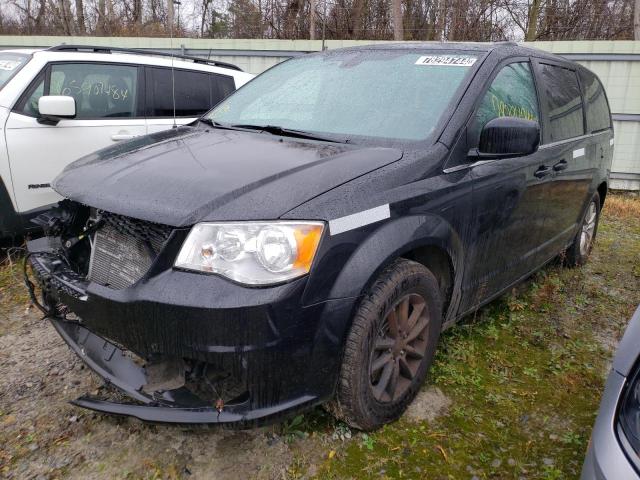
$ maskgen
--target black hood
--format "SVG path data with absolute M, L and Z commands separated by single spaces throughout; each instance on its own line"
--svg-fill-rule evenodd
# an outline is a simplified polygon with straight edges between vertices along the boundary
M 359 176 L 400 159 L 403 152 L 389 148 L 369 148 L 360 146 L 280 137 L 262 133 L 232 130 L 184 127 L 142 137 L 133 141 L 100 150 L 69 165 L 53 182 L 54 189 L 63 196 L 87 205 L 123 215 L 173 226 L 187 226 L 201 221 L 274 219 L 317 195 Z

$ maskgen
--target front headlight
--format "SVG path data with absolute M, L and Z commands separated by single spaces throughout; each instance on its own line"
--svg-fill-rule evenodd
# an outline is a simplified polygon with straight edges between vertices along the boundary
M 175 267 L 185 269 L 218 274 L 240 283 L 255 285 L 265 285 L 279 283 L 293 279 L 308 273 L 311 267 L 324 227 L 323 222 L 305 222 L 291 221 L 257 222 L 252 221 L 235 223 L 201 223 L 194 226 L 182 247 L 175 263 Z

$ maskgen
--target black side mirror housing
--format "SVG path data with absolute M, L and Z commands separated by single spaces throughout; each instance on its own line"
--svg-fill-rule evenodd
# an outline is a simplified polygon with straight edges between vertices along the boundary
M 479 145 L 476 152 L 469 152 L 474 156 L 484 159 L 495 159 L 499 158 L 523 156 L 534 153 L 537 149 L 540 142 L 540 128 L 538 122 L 530 120 L 514 117 L 498 117 L 487 122 L 483 128 L 480 135 Z

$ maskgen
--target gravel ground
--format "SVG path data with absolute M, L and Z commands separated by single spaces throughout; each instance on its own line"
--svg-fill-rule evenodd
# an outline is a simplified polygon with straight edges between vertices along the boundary
M 252 478 L 261 479 L 282 479 L 297 476 L 297 463 L 304 462 L 305 476 L 311 476 L 332 449 L 351 438 L 351 432 L 345 425 L 334 422 L 319 407 L 309 415 L 319 421 L 310 434 L 287 424 L 246 431 L 238 431 L 219 429 L 193 429 L 145 424 L 136 420 L 103 415 L 74 407 L 66 402 L 88 392 L 96 393 L 103 383 L 68 348 L 47 320 L 42 320 L 37 310 L 21 305 L 2 312 L 3 333 L 0 337 L 0 477 L 11 479 L 161 478 L 226 479 Z M 428 388 L 418 398 L 409 414 L 414 421 L 435 418 L 448 408 L 448 400 L 438 389 Z

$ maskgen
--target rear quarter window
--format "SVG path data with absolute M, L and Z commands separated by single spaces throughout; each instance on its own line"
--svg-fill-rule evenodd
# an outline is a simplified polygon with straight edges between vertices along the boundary
M 233 78 L 222 75 L 201 72 L 181 70 L 174 70 L 175 81 L 173 83 L 171 69 L 165 68 L 147 67 L 147 117 L 173 117 L 173 92 L 175 92 L 175 114 L 179 117 L 196 117 L 202 115 L 235 90 L 235 84 Z
M 584 125 L 582 98 L 577 76 L 573 70 L 555 65 L 541 64 L 542 85 L 545 95 L 546 110 L 548 117 L 549 127 L 545 136 L 548 143 L 560 141 L 583 135 L 585 130 Z
M 601 83 L 595 75 L 589 71 L 580 69 L 579 75 L 583 92 L 586 113 L 587 133 L 594 133 L 611 128 L 611 123 L 610 110 L 604 89 Z

